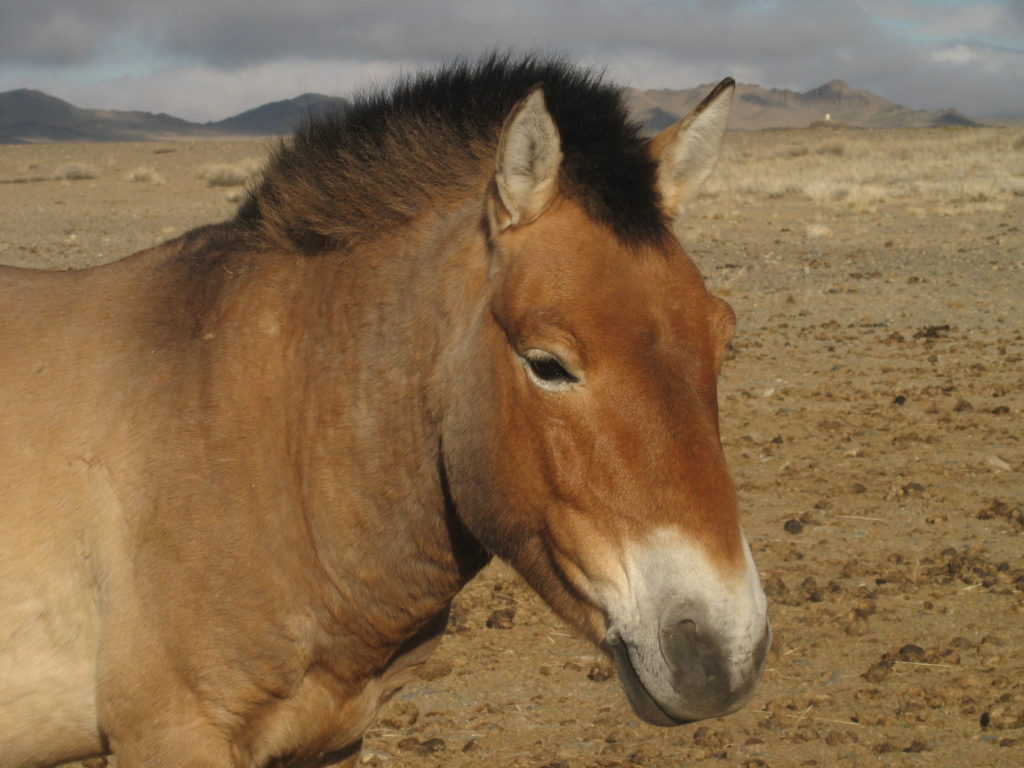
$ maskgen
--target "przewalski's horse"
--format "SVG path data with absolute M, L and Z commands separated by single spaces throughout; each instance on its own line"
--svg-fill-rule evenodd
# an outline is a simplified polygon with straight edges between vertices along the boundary
M 728 117 L 734 82 L 726 79 L 684 120 L 647 142 L 627 119 L 617 90 L 561 62 L 495 57 L 475 66 L 457 64 L 361 100 L 344 116 L 316 118 L 278 151 L 237 217 L 109 265 L 72 273 L 0 270 L 0 405 L 0 766 L 43 765 L 112 751 L 121 767 L 310 765 L 357 758 L 361 735 L 381 703 L 437 645 L 452 597 L 494 554 L 508 561 L 558 613 L 613 656 L 629 699 L 640 717 L 663 726 L 719 715 L 739 707 L 759 678 L 769 638 L 764 595 L 743 534 L 719 439 L 715 377 L 735 324 L 729 306 L 709 293 L 672 233 L 673 221 L 711 171 Z

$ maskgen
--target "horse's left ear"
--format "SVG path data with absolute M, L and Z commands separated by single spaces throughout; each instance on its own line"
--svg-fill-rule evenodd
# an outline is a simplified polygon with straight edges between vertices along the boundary
M 703 101 L 686 116 L 649 140 L 649 151 L 658 164 L 657 184 L 663 210 L 670 218 L 675 219 L 696 195 L 710 174 L 718 158 L 720 143 L 730 115 L 735 83 L 732 78 L 726 78 L 719 83 Z
M 538 84 L 513 108 L 504 123 L 498 147 L 494 184 L 488 201 L 488 213 L 492 232 L 497 233 L 509 228 L 529 223 L 542 214 L 556 197 L 558 186 L 558 175 L 562 160 L 558 129 L 546 107 L 542 85 Z

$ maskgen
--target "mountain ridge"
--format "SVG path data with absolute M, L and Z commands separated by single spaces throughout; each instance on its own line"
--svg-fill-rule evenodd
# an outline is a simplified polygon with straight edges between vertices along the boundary
M 977 126 L 982 124 L 952 109 L 932 111 L 916 110 L 897 104 L 871 92 L 854 88 L 841 80 L 832 80 L 803 93 L 785 89 L 767 88 L 753 84 L 738 83 L 729 128 L 736 130 L 748 130 L 808 127 L 831 123 L 854 128 L 910 128 L 946 126 Z M 666 89 L 648 90 L 625 89 L 627 104 L 634 116 L 642 122 L 649 133 L 663 126 L 669 117 L 679 118 L 691 110 L 714 85 L 704 84 L 693 88 L 675 91 Z
M 209 138 L 288 134 L 309 115 L 328 110 L 345 110 L 350 103 L 347 99 L 309 92 L 293 98 L 269 102 L 217 121 L 195 123 L 163 113 L 82 108 L 35 89 L 22 88 L 0 93 L 0 144 L 72 141 L 139 141 L 188 138 Z M 953 109 L 930 111 L 910 109 L 867 91 L 853 88 L 841 80 L 832 80 L 803 93 L 742 83 L 738 84 L 730 130 L 793 128 L 832 124 L 858 128 L 888 128 L 981 125 Z M 624 89 L 623 94 L 633 117 L 642 123 L 647 133 L 655 133 L 684 115 L 710 90 L 711 83 L 688 89 Z

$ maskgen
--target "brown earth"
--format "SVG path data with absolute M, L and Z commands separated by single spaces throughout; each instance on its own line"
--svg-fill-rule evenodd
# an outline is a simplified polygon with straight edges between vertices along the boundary
M 1021 766 L 1024 762 L 1024 447 L 1021 442 L 1024 405 L 1024 246 L 1022 197 L 1011 187 L 995 201 L 898 199 L 855 206 L 785 191 L 730 196 L 722 189 L 695 205 L 681 238 L 713 288 L 730 300 L 740 318 L 737 339 L 720 381 L 724 441 L 744 508 L 745 524 L 770 600 L 775 638 L 761 689 L 748 705 L 732 716 L 666 730 L 647 726 L 631 712 L 606 660 L 570 632 L 504 565 L 492 565 L 457 598 L 449 633 L 420 683 L 402 689 L 384 709 L 366 739 L 362 763 L 396 768 L 419 765 L 571 768 L 700 764 L 731 766 Z M 266 144 L 250 141 L 0 147 L 0 261 L 64 269 L 109 260 L 233 212 L 224 190 L 197 177 L 209 165 L 262 157 Z M 726 164 L 813 140 L 805 131 L 727 137 Z M 1024 143 L 1017 134 L 992 134 L 1011 152 L 991 161 L 1024 177 Z M 90 164 L 98 176 L 74 181 L 39 180 L 69 161 Z M 124 180 L 139 167 L 148 167 L 166 182 Z M 942 134 L 916 134 L 908 142 L 944 141 Z

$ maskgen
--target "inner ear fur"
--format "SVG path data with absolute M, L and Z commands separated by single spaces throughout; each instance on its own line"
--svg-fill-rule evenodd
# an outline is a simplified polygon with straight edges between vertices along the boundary
M 657 184 L 663 210 L 671 220 L 679 217 L 687 205 L 697 194 L 717 162 L 721 140 L 729 119 L 735 84 L 733 78 L 725 78 L 690 113 L 651 139 L 648 146 L 649 151 L 658 164 Z
M 529 223 L 541 215 L 555 199 L 558 189 L 558 178 L 562 155 L 558 129 L 546 107 L 542 85 L 538 84 L 521 100 L 511 110 L 503 126 L 497 152 L 495 173 L 488 200 L 488 215 L 493 233 Z

